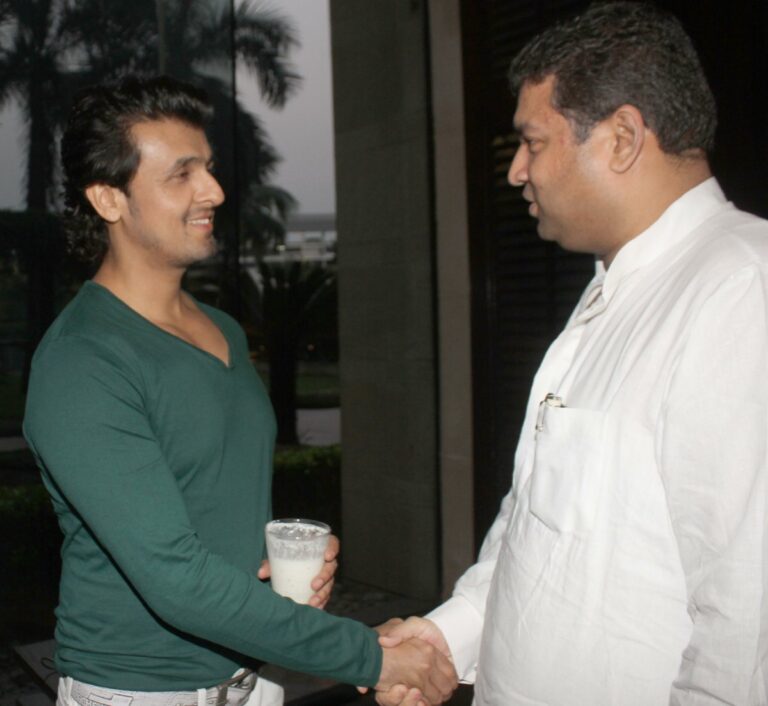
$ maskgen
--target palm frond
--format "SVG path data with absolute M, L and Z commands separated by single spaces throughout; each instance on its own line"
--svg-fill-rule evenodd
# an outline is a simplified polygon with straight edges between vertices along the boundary
M 250 2 L 246 1 L 240 4 L 236 10 L 235 23 L 235 49 L 237 57 L 256 76 L 263 97 L 271 106 L 282 107 L 288 97 L 298 89 L 301 79 L 290 62 L 286 58 L 292 48 L 299 45 L 295 30 L 288 19 L 271 10 L 255 9 Z

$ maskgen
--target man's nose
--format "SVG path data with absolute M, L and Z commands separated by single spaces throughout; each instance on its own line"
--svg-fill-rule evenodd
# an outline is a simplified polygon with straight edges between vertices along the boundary
M 509 168 L 507 178 L 511 186 L 518 187 L 523 186 L 528 180 L 528 174 L 527 170 L 528 166 L 527 149 L 522 142 L 518 147 Z
M 210 173 L 206 171 L 205 180 L 200 193 L 200 201 L 208 201 L 212 203 L 214 207 L 221 205 L 225 199 L 225 195 L 222 188 L 216 178 Z

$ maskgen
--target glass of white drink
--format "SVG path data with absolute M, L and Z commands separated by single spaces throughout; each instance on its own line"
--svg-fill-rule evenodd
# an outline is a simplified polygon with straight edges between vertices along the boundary
M 271 575 L 271 584 L 274 591 L 299 603 L 306 604 L 314 593 L 310 583 L 320 572 L 324 563 L 324 555 L 330 536 L 330 528 L 326 523 L 305 519 L 275 519 L 268 523 L 265 529 L 266 543 Z

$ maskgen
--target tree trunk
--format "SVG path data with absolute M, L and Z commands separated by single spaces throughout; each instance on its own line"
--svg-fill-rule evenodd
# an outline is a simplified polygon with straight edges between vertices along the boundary
M 23 384 L 26 389 L 32 356 L 43 334 L 52 321 L 54 313 L 54 298 L 53 275 L 50 251 L 52 245 L 48 225 L 43 215 L 47 209 L 47 193 L 52 182 L 53 170 L 52 152 L 53 146 L 53 134 L 48 122 L 43 87 L 44 76 L 33 76 L 30 82 L 28 100 L 29 138 L 27 174 L 27 210 L 40 216 L 34 220 L 37 224 L 35 233 L 30 233 L 25 252 L 27 263 L 27 324 Z
M 289 338 L 281 337 L 279 341 L 270 341 L 268 346 L 269 352 L 270 374 L 270 394 L 276 417 L 278 429 L 277 440 L 279 444 L 298 444 L 296 405 L 297 405 L 296 384 L 298 361 L 296 342 Z
M 53 162 L 52 158 L 53 142 L 53 135 L 48 121 L 44 89 L 44 82 L 51 78 L 44 75 L 33 75 L 30 80 L 28 98 L 29 137 L 26 192 L 27 209 L 41 213 L 47 210 L 47 196 L 53 177 Z

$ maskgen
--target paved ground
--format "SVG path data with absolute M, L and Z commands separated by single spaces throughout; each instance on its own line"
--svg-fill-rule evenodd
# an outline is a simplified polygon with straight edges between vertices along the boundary
M 41 700 L 44 693 L 37 687 L 32 679 L 23 668 L 10 649 L 4 645 L 0 645 L 0 706 L 28 706 L 30 699 Z
M 297 414 L 297 431 L 300 443 L 312 446 L 323 446 L 340 443 L 341 437 L 341 412 L 339 408 L 330 408 L 328 409 L 298 409 Z

